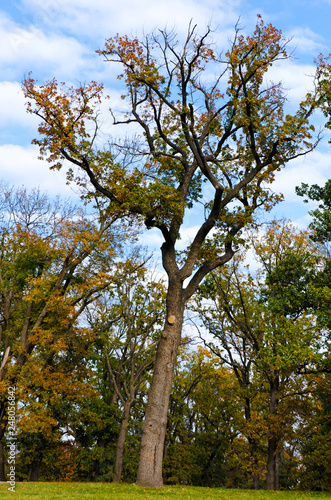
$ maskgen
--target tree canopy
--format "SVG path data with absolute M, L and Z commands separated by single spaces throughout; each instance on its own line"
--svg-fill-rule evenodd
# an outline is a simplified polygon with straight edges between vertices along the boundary
M 164 327 L 158 346 L 143 428 L 138 483 L 147 486 L 162 486 L 162 460 L 168 408 L 178 348 L 180 344 L 185 305 L 208 273 L 232 259 L 243 229 L 253 222 L 258 209 L 269 210 L 280 198 L 269 189 L 276 173 L 291 160 L 310 152 L 319 140 L 310 119 L 315 110 L 326 103 L 331 90 L 327 74 L 331 70 L 323 57 L 319 58 L 311 90 L 303 99 L 294 114 L 288 114 L 286 108 L 287 97 L 281 83 L 271 83 L 268 78 L 268 69 L 288 58 L 287 43 L 281 32 L 258 17 L 253 35 L 244 36 L 236 27 L 233 41 L 228 49 L 215 48 L 209 28 L 201 35 L 192 23 L 189 27 L 186 39 L 180 43 L 173 32 L 161 31 L 147 36 L 142 40 L 119 35 L 108 39 L 98 53 L 116 69 L 120 68 L 119 78 L 123 81 L 125 114 L 118 114 L 112 109 L 113 123 L 137 127 L 138 135 L 121 141 L 110 140 L 110 145 L 102 144 L 102 126 L 99 119 L 100 104 L 103 98 L 103 84 L 94 82 L 77 87 L 69 87 L 54 80 L 40 85 L 30 76 L 24 81 L 23 89 L 28 102 L 28 111 L 42 119 L 39 128 L 40 137 L 33 141 L 40 146 L 41 155 L 56 169 L 66 167 L 68 181 L 78 183 L 86 199 L 95 198 L 106 220 L 116 214 L 144 224 L 147 229 L 156 228 L 162 233 L 162 262 L 168 278 Z M 185 216 L 193 208 L 201 207 L 199 226 L 184 255 L 176 251 Z M 213 230 L 214 241 L 209 242 Z

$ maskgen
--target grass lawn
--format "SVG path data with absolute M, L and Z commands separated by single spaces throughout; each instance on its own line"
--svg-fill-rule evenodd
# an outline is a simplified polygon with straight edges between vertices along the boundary
M 18 483 L 14 492 L 8 490 L 8 484 L 0 484 L 0 496 L 1 500 L 6 500 L 10 498 L 35 500 L 77 499 L 97 499 L 104 500 L 108 499 L 119 500 L 152 500 L 160 498 L 166 500 L 256 500 L 266 500 L 270 499 L 281 500 L 294 500 L 331 499 L 331 493 L 299 492 L 300 491 L 282 492 L 274 492 L 228 489 L 219 489 L 179 486 L 166 486 L 161 489 L 140 488 L 134 485 L 126 484 L 121 484 L 117 485 L 110 483 L 26 483 Z

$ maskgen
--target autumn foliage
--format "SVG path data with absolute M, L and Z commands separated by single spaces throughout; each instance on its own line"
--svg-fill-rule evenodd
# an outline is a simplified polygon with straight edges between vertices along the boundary
M 204 289 L 203 281 L 220 273 L 218 299 L 224 335 L 231 335 L 230 345 L 220 343 L 227 353 L 228 370 L 207 362 L 210 384 L 217 386 L 217 372 L 225 385 L 236 386 L 230 378 L 231 369 L 239 385 L 238 394 L 230 403 L 234 407 L 236 431 L 223 435 L 232 440 L 231 446 L 222 448 L 222 459 L 238 467 L 237 454 L 251 458 L 243 483 L 251 480 L 256 488 L 265 477 L 260 471 L 264 456 L 267 488 L 278 488 L 278 467 L 281 446 L 292 437 L 293 421 L 289 422 L 286 440 L 281 431 L 280 415 L 291 414 L 290 406 L 280 404 L 284 375 L 295 391 L 297 365 L 310 366 L 314 357 L 310 336 L 318 335 L 321 315 L 312 329 L 306 328 L 307 317 L 325 308 L 317 278 L 308 266 L 318 265 L 302 255 L 289 252 L 282 264 L 287 271 L 296 266 L 307 271 L 304 278 L 316 278 L 316 286 L 304 303 L 301 279 L 295 280 L 288 289 L 280 279 L 280 267 L 265 270 L 263 283 L 242 272 L 232 281 L 230 261 L 247 239 L 247 231 L 255 225 L 262 210 L 269 211 L 282 197 L 270 189 L 276 175 L 290 160 L 309 154 L 320 140 L 310 120 L 318 107 L 327 112 L 330 92 L 328 61 L 320 56 L 309 91 L 292 114 L 287 113 L 287 95 L 280 82 L 270 82 L 269 69 L 289 58 L 287 43 L 281 32 L 258 17 L 253 35 L 246 36 L 236 27 L 233 40 L 224 51 L 215 47 L 210 27 L 201 35 L 193 24 L 189 25 L 186 39 L 180 42 L 173 32 L 160 31 L 140 39 L 117 35 L 108 39 L 98 54 L 115 67 L 123 87 L 123 111 L 111 109 L 109 116 L 115 125 L 134 126 L 136 134 L 121 140 L 111 139 L 104 145 L 101 111 L 108 96 L 103 95 L 103 84 L 92 82 L 76 88 L 53 80 L 41 85 L 30 75 L 23 83 L 28 112 L 40 117 L 39 136 L 33 141 L 40 147 L 40 155 L 55 169 L 65 168 L 68 182 L 78 184 L 84 202 L 93 202 L 99 217 L 92 224 L 89 218 L 66 220 L 52 243 L 29 230 L 17 226 L 13 232 L 13 246 L 23 237 L 31 239 L 31 258 L 37 260 L 22 278 L 22 290 L 17 314 L 22 324 L 11 340 L 17 351 L 6 376 L 19 377 L 31 354 L 39 348 L 46 356 L 45 373 L 53 354 L 68 349 L 65 336 L 75 332 L 79 314 L 111 284 L 112 226 L 118 220 L 127 227 L 158 229 L 162 238 L 162 264 L 168 279 L 155 359 L 144 353 L 153 365 L 152 379 L 146 369 L 146 386 L 118 386 L 107 343 L 103 344 L 107 373 L 114 392 L 103 405 L 116 404 L 128 427 L 130 410 L 145 415 L 142 427 L 136 426 L 130 436 L 142 435 L 137 481 L 140 485 L 159 487 L 163 485 L 162 464 L 169 434 L 167 419 L 176 372 L 177 356 L 181 351 L 185 308 L 189 300 Z M 99 435 L 86 424 L 84 430 L 88 450 L 100 465 L 100 452 L 111 440 Z M 187 442 L 195 437 L 194 431 L 220 415 L 204 413 L 201 393 L 197 390 L 194 395 L 199 417 L 183 449 L 194 454 L 197 450 Z M 184 252 L 177 252 L 183 226 L 194 208 L 198 228 Z M 140 364 L 129 340 L 125 351 L 132 354 L 131 383 Z M 267 262 L 263 247 L 255 249 L 263 262 Z M 204 467 L 212 462 L 215 450 L 208 446 L 211 454 Z M 178 460 L 176 443 L 172 443 L 172 456 Z M 209 431 L 197 440 L 208 443 Z M 293 295 L 290 306 L 285 300 L 290 290 Z M 116 467 L 115 479 L 119 480 L 122 471 Z M 93 438 L 99 448 L 91 451 Z M 243 362 L 240 368 L 236 363 L 237 355 Z M 37 253 L 45 254 L 40 265 Z M 252 397 L 252 376 L 256 390 Z M 309 336 L 300 339 L 300 330 Z M 204 297 L 198 314 L 203 313 Z M 265 295 L 257 297 L 262 286 Z M 148 388 L 148 401 L 145 405 L 145 392 Z M 297 307 L 304 312 L 295 316 Z M 120 354 L 121 340 L 115 353 Z M 278 232 L 274 227 L 270 239 Z M 140 331 L 138 338 L 147 340 Z M 301 348 L 295 352 L 296 341 Z M 285 330 L 290 340 L 283 338 Z

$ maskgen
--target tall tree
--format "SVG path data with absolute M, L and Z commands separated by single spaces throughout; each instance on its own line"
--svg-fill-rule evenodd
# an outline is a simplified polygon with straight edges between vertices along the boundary
M 168 407 L 177 353 L 180 342 L 185 304 L 208 273 L 229 261 L 234 253 L 233 242 L 243 228 L 252 221 L 253 213 L 260 207 L 269 208 L 279 199 L 266 187 L 274 180 L 274 174 L 290 160 L 311 151 L 315 144 L 309 119 L 329 88 L 320 78 L 325 66 L 317 68 L 314 90 L 307 95 L 294 115 L 284 114 L 286 98 L 280 84 L 267 84 L 267 70 L 275 63 L 288 58 L 286 42 L 280 31 L 264 23 L 259 16 L 253 35 L 245 37 L 236 29 L 233 43 L 227 52 L 220 56 L 213 49 L 210 28 L 201 37 L 191 24 L 184 44 L 177 43 L 175 34 L 161 31 L 142 40 L 121 35 L 107 40 L 103 49 L 98 51 L 108 62 L 121 67 L 126 90 L 123 98 L 127 106 L 127 114 L 116 119 L 114 123 L 135 124 L 143 134 L 107 149 L 98 147 L 98 128 L 99 104 L 102 98 L 102 86 L 94 82 L 79 88 L 60 86 L 54 79 L 41 87 L 29 76 L 22 87 L 29 102 L 28 110 L 41 118 L 40 133 L 42 137 L 35 141 L 53 168 L 61 168 L 65 161 L 71 164 L 67 177 L 92 194 L 111 201 L 111 206 L 125 214 L 144 222 L 146 228 L 157 228 L 163 237 L 162 260 L 168 279 L 165 322 L 158 346 L 154 371 L 143 428 L 138 483 L 145 486 L 162 487 L 162 459 Z M 177 255 L 176 248 L 185 214 L 200 202 L 203 206 L 201 225 L 188 248 L 184 261 Z M 213 228 L 217 231 L 221 244 L 217 253 L 199 261 L 204 243 Z M 211 82 L 209 75 L 215 74 Z

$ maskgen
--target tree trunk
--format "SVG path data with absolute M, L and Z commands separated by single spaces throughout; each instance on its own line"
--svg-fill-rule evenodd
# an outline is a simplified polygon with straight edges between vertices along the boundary
M 275 461 L 275 471 L 274 484 L 274 488 L 275 490 L 279 490 L 279 455 L 280 457 L 279 451 L 276 452 Z
M 271 434 L 268 440 L 268 451 L 267 466 L 266 489 L 269 490 L 277 490 L 279 486 L 278 454 L 278 438 L 276 434 L 276 430 L 272 428 L 273 426 L 273 417 L 277 416 L 278 408 L 278 399 L 279 377 L 276 377 L 270 384 L 270 404 L 269 409 L 271 420 Z
M 260 490 L 260 479 L 258 475 L 257 474 L 253 474 L 253 489 L 256 490 Z
M 124 452 L 124 447 L 128 425 L 129 423 L 130 412 L 132 401 L 126 401 L 124 405 L 123 415 L 121 423 L 119 435 L 117 443 L 115 464 L 113 482 L 120 482 L 122 473 Z
M 256 471 L 258 468 L 257 448 L 257 444 L 255 439 L 249 436 L 248 435 L 248 440 L 251 459 L 254 465 L 253 470 L 252 479 L 253 483 L 252 487 L 255 491 L 260 489 L 260 479 L 259 475 Z M 251 404 L 250 400 L 247 396 L 245 399 L 245 418 L 247 422 L 251 422 Z M 247 375 L 243 377 L 242 387 L 248 388 L 249 384 L 249 376 L 247 371 Z
M 276 450 L 277 446 L 275 438 L 270 438 L 268 441 L 268 447 L 267 468 L 266 489 L 268 490 L 272 490 L 274 489 L 275 479 L 275 464 Z
M 0 482 L 4 482 L 6 481 L 5 470 L 5 461 L 4 452 L 4 448 L 1 442 L 0 443 Z
M 32 482 L 38 482 L 39 480 L 39 479 L 41 468 L 42 459 L 35 459 L 31 464 L 30 468 L 30 472 L 29 481 Z
M 184 306 L 181 294 L 182 286 L 181 281 L 172 286 L 169 284 L 167 299 L 167 317 L 163 331 L 158 345 L 155 362 L 155 366 L 147 403 L 145 418 L 142 428 L 142 435 L 139 465 L 137 479 L 137 484 L 141 486 L 159 487 L 163 487 L 162 466 L 167 416 L 177 354 L 180 343 L 183 320 Z
M 268 452 L 267 469 L 266 490 L 279 490 L 279 460 L 278 445 L 278 441 L 275 437 L 268 440 Z
M 0 407 L 0 481 L 6 481 L 5 468 L 5 450 L 2 441 L 4 437 L 6 428 L 7 426 L 7 421 L 5 421 L 5 417 L 6 413 L 5 404 L 3 403 Z

